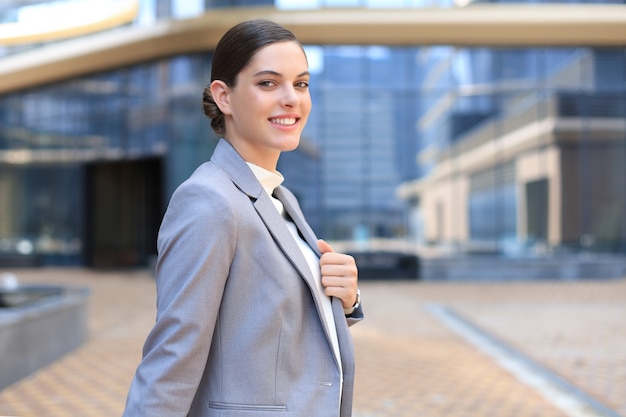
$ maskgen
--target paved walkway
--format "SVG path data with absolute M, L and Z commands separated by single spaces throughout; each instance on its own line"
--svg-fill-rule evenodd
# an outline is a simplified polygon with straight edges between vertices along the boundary
M 352 328 L 357 356 L 357 378 L 354 408 L 354 417 L 488 417 L 564 417 L 581 416 L 626 417 L 626 279 L 604 281 L 487 283 L 384 282 L 361 282 L 366 320 Z M 97 272 L 77 269 L 12 270 L 23 283 L 60 283 L 90 287 L 90 338 L 82 347 L 43 369 L 0 392 L 0 416 L 41 417 L 100 417 L 119 416 L 123 409 L 127 389 L 139 359 L 143 341 L 154 319 L 154 284 L 150 274 L 143 272 Z M 542 375 L 561 383 L 557 392 L 543 382 Z M 576 401 L 589 407 L 576 408 Z

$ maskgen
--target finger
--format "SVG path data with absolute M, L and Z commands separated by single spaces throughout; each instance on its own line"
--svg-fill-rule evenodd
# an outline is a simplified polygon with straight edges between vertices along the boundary
M 331 276 L 322 277 L 322 283 L 325 288 L 330 288 L 343 289 L 351 293 L 356 291 L 357 287 L 357 280 L 352 278 Z
M 332 246 L 322 239 L 319 239 L 317 242 L 318 248 L 322 254 L 330 252 L 334 252 Z
M 323 259 L 320 264 L 321 270 L 321 275 L 324 276 L 350 277 L 356 277 L 358 272 L 355 264 L 350 262 L 340 263 L 326 262 L 325 263 Z
M 331 296 L 340 299 L 344 308 L 348 308 L 354 305 L 356 301 L 356 289 L 334 286 L 325 287 L 324 291 L 327 296 Z

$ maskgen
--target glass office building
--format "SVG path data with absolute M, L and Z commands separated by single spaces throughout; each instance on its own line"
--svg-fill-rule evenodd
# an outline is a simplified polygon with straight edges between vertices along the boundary
M 319 236 L 353 247 L 398 248 L 430 256 L 477 253 L 524 257 L 590 253 L 626 254 L 626 49 L 618 44 L 568 45 L 525 45 L 409 44 L 405 42 L 356 42 L 347 35 L 344 42 L 325 43 L 303 36 L 311 71 L 313 110 L 298 150 L 282 155 L 279 167 Z M 144 266 L 155 253 L 156 232 L 171 192 L 200 164 L 208 159 L 217 140 L 200 108 L 201 93 L 210 78 L 211 48 L 186 52 L 158 54 L 146 60 L 113 67 L 104 62 L 78 75 L 67 69 L 62 76 L 0 91 L 0 252 L 5 258 L 27 256 L 35 263 L 49 265 Z M 128 33 L 166 21 L 190 22 L 219 10 L 251 12 L 254 5 L 280 16 L 302 8 L 312 13 L 321 7 L 328 13 L 352 8 L 364 12 L 387 9 L 459 8 L 451 1 L 140 1 L 135 16 L 113 30 Z M 66 38 L 49 42 L 4 46 L 0 65 L 50 47 L 62 48 Z M 298 34 L 298 22 L 289 27 Z M 5 11 L 4 20 L 16 17 Z

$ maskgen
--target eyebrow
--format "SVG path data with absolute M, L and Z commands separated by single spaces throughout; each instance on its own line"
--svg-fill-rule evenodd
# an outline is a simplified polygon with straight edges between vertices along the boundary
M 267 75 L 272 75 L 280 77 L 282 77 L 282 74 L 272 70 L 263 70 L 254 74 L 254 76 Z M 310 76 L 310 72 L 307 70 L 297 75 L 297 77 L 308 76 Z

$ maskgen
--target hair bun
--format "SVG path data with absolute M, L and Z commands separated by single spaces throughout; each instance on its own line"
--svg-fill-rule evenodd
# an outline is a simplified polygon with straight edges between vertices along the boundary
M 202 104 L 203 112 L 211 121 L 211 126 L 215 132 L 219 135 L 223 135 L 225 132 L 224 115 L 219 108 L 215 102 L 213 98 L 209 87 L 205 87 L 203 93 Z

